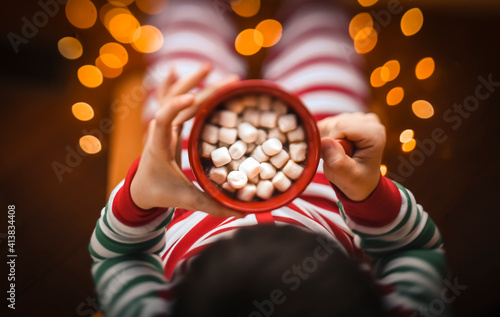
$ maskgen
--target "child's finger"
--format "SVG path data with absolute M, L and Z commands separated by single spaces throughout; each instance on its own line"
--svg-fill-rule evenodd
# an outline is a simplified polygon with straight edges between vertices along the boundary
M 176 82 L 177 78 L 177 75 L 174 67 L 171 67 L 170 69 L 167 77 L 162 84 L 158 87 L 157 94 L 157 98 L 160 102 L 160 107 L 162 104 L 162 100 L 167 96 L 170 89 L 172 85 Z
M 185 109 L 181 112 L 179 114 L 174 120 L 174 124 L 181 124 L 186 121 L 192 118 L 196 113 L 201 105 L 214 93 L 218 90 L 226 86 L 239 80 L 239 77 L 236 75 L 232 75 L 215 83 L 204 89 L 196 94 L 196 99 L 192 106 Z
M 176 81 L 169 90 L 168 95 L 171 97 L 187 93 L 194 88 L 209 74 L 212 69 L 212 65 L 209 63 L 204 63 L 200 69 L 193 73 L 183 77 Z
M 333 182 L 337 179 L 346 179 L 351 178 L 352 174 L 357 170 L 356 165 L 356 161 L 349 157 L 340 143 L 334 139 L 329 137 L 325 137 L 321 139 L 321 156 L 324 162 L 324 169 Z

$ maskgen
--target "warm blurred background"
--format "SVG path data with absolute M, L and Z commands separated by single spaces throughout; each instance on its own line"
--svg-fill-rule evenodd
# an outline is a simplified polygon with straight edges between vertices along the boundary
M 138 114 L 137 97 L 130 101 L 131 88 L 140 81 L 148 54 L 161 48 L 162 38 L 155 27 L 148 25 L 148 18 L 164 9 L 165 1 L 143 0 L 68 0 L 42 0 L 38 1 L 8 1 L 2 5 L 0 24 L 2 33 L 0 71 L 2 102 L 0 120 L 2 139 L 0 202 L 6 213 L 8 204 L 16 205 L 16 314 L 8 310 L 5 298 L 7 281 L 2 282 L 1 316 L 92 316 L 96 309 L 87 248 L 90 235 L 106 198 L 107 186 L 113 184 L 127 163 L 120 156 L 134 155 L 139 149 L 133 146 L 127 152 L 122 145 L 133 142 L 132 137 L 117 139 L 110 130 L 127 131 L 131 125 L 141 128 L 137 120 L 124 127 L 116 119 L 118 106 Z M 456 316 L 500 316 L 499 294 L 500 258 L 497 254 L 500 241 L 500 185 L 500 142 L 497 136 L 500 119 L 500 46 L 497 42 L 500 25 L 500 2 L 492 0 L 406 0 L 345 0 L 352 13 L 350 31 L 357 51 L 366 57 L 366 77 L 372 87 L 372 109 L 382 118 L 388 129 L 387 149 L 381 170 L 410 189 L 440 227 L 446 244 L 450 270 L 450 282 L 468 287 L 456 291 L 453 301 Z M 210 0 L 229 16 L 235 15 L 242 32 L 235 41 L 237 51 L 248 56 L 251 65 L 257 65 L 281 32 L 279 21 L 260 22 L 274 17 L 278 1 L 233 0 L 233 8 L 218 0 Z M 7 217 L 0 221 L 0 250 L 5 261 Z M 1 280 L 6 279 L 7 266 L 3 263 Z

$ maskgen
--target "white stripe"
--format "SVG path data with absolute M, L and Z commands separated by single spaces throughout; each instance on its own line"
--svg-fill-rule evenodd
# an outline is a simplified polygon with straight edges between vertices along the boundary
M 294 91 L 299 91 L 317 85 L 333 85 L 350 90 L 362 96 L 367 95 L 368 89 L 366 79 L 357 73 L 353 72 L 351 69 L 338 65 L 318 64 L 320 65 L 311 65 L 307 67 L 296 70 L 277 80 L 282 85 L 289 90 Z
M 408 310 L 415 310 L 419 307 L 419 303 L 409 298 L 397 293 L 392 293 L 382 297 L 383 304 L 385 307 L 387 311 L 393 308 L 398 307 L 404 308 Z
M 103 258 L 110 258 L 120 256 L 121 254 L 114 252 L 111 251 L 107 249 L 98 241 L 96 237 L 95 231 L 94 229 L 93 235 L 92 233 L 90 244 L 92 248 L 96 254 Z M 94 260 L 98 261 L 102 261 L 102 259 L 94 258 Z
M 318 57 L 324 57 L 326 56 L 336 58 L 345 61 L 345 67 L 349 67 L 352 72 L 360 73 L 353 58 L 358 54 L 352 49 L 352 43 L 347 41 L 343 42 L 338 39 L 313 38 L 305 43 L 295 43 L 289 47 L 278 56 L 269 62 L 265 66 L 263 73 L 265 78 L 276 78 L 292 67 L 303 61 Z
M 172 304 L 164 299 L 160 298 L 147 298 L 143 300 L 142 304 L 144 308 L 141 312 L 140 315 L 142 317 L 155 316 L 169 312 Z
M 379 280 L 382 284 L 394 284 L 398 282 L 412 282 L 422 287 L 426 288 L 427 292 L 431 292 L 431 294 L 439 293 L 440 289 L 440 286 L 432 281 L 427 277 L 417 272 L 399 272 L 397 273 L 393 273 Z
M 109 315 L 115 316 L 125 306 L 131 301 L 140 296 L 146 293 L 153 291 L 160 291 L 166 289 L 166 284 L 159 284 L 155 282 L 145 282 L 134 287 L 127 291 L 111 309 L 111 314 Z
M 436 281 L 440 281 L 442 279 L 436 269 L 427 262 L 421 259 L 415 257 L 407 256 L 397 258 L 387 263 L 381 273 L 384 274 L 391 270 L 392 270 L 401 266 L 409 266 L 426 272 L 433 277 Z
M 117 277 L 115 275 L 119 272 L 123 270 L 129 269 L 134 266 L 134 267 L 138 265 L 142 267 L 145 266 L 151 268 L 149 269 L 156 272 L 157 268 L 155 266 L 148 262 L 136 260 L 126 260 L 128 261 L 119 262 L 113 266 L 108 269 L 101 277 L 98 282 L 97 280 L 96 289 L 100 289 L 112 279 Z M 93 270 L 93 275 L 97 272 Z M 153 257 L 158 260 L 156 256 Z
M 310 183 L 301 195 L 314 196 L 319 197 L 330 200 L 331 200 L 335 205 L 338 200 L 336 195 L 335 192 L 331 186 L 322 184 L 314 183 Z
M 300 98 L 312 114 L 326 114 L 330 113 L 334 115 L 345 112 L 360 112 L 366 111 L 366 105 L 353 98 L 352 96 L 340 92 L 328 91 L 315 91 L 302 94 Z

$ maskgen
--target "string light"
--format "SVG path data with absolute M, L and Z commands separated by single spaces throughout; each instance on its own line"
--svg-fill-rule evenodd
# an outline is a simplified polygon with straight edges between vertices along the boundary
M 83 85 L 89 88 L 93 88 L 97 87 L 101 85 L 103 81 L 103 76 L 101 72 L 96 66 L 92 65 L 85 65 L 81 67 L 80 67 L 77 74 L 79 79 L 82 84 Z
M 120 68 L 126 65 L 128 61 L 128 55 L 127 51 L 120 43 L 110 42 L 105 44 L 100 48 L 99 53 L 103 63 L 107 66 L 111 68 Z
M 123 68 L 124 67 L 118 67 L 114 68 L 110 67 L 103 62 L 102 57 L 105 56 L 108 60 L 111 56 L 102 55 L 97 58 L 95 62 L 95 66 L 99 69 L 104 77 L 109 78 L 115 78 L 122 74 Z M 112 57 L 117 58 L 113 56 L 112 54 Z
M 258 52 L 262 46 L 263 42 L 263 38 L 262 33 L 254 29 L 246 29 L 239 33 L 235 41 L 235 48 L 239 54 L 247 56 L 252 55 Z
M 382 79 L 381 74 L 382 67 L 377 67 L 372 73 L 370 77 L 370 82 L 372 86 L 376 88 L 385 85 L 386 82 Z
M 135 32 L 139 29 L 140 25 L 137 19 L 131 14 L 120 13 L 112 18 L 109 23 L 109 31 L 112 36 L 118 41 L 124 43 L 129 43 L 133 42 Z
M 260 0 L 231 0 L 231 7 L 236 14 L 243 17 L 251 17 L 258 13 L 259 10 L 261 5 Z
M 270 47 L 276 44 L 281 39 L 282 33 L 282 28 L 281 24 L 277 21 L 273 19 L 268 19 L 261 22 L 256 26 L 256 30 L 262 34 L 263 38 L 263 42 L 262 47 Z
M 91 1 L 87 0 L 68 0 L 65 6 L 65 10 L 66 16 L 69 22 L 76 27 L 82 29 L 86 29 L 91 27 L 95 24 L 97 17 L 97 10 L 95 6 Z
M 426 79 L 430 77 L 434 72 L 435 68 L 435 63 L 433 59 L 434 58 L 429 57 L 425 58 L 424 58 L 417 63 L 415 70 L 416 77 L 420 80 Z
M 414 131 L 411 129 L 405 129 L 400 135 L 399 139 L 401 143 L 406 143 L 412 140 L 414 136 Z
M 163 36 L 160 30 L 153 26 L 149 25 L 145 25 L 138 28 L 135 32 L 133 36 L 134 39 L 132 43 L 132 47 L 139 52 L 144 53 L 152 53 L 157 51 L 163 46 L 164 40 Z
M 382 176 L 385 176 L 387 173 L 388 169 L 386 165 L 382 164 L 381 166 L 380 164 L 380 171 Z
M 86 136 L 82 136 L 79 140 L 79 144 L 82 150 L 87 153 L 90 154 L 95 154 L 100 152 L 102 148 L 101 142 L 95 136 L 89 135 L 84 135 Z
M 417 33 L 421 28 L 423 24 L 423 15 L 420 9 L 416 8 L 415 8 L 408 10 L 403 16 L 401 20 L 401 29 L 404 35 L 407 36 L 411 36 Z
M 367 27 L 358 32 L 355 36 L 354 41 L 354 47 L 357 53 L 361 54 L 365 54 L 373 50 L 377 43 L 378 39 L 378 35 L 375 29 L 372 26 L 371 28 Z
M 82 45 L 79 40 L 73 37 L 63 37 L 65 38 L 61 38 L 58 42 L 58 49 L 62 56 L 66 58 L 71 60 L 78 59 L 83 53 L 83 49 Z
M 88 104 L 84 102 L 76 102 L 72 107 L 72 112 L 75 117 L 79 120 L 83 121 L 87 121 L 91 120 L 94 116 L 94 111 L 92 107 Z
M 354 40 L 358 32 L 362 31 L 360 30 L 366 30 L 364 31 L 370 32 L 373 27 L 373 20 L 372 16 L 368 13 L 366 12 L 362 12 L 353 17 L 350 22 L 349 27 L 349 33 L 352 39 Z
M 402 150 L 405 152 L 410 152 L 415 149 L 416 145 L 416 140 L 414 139 L 409 140 L 409 141 L 402 144 Z
M 400 104 L 404 97 L 404 89 L 401 87 L 393 87 L 388 93 L 386 97 L 386 101 L 389 106 L 394 106 Z
M 414 114 L 418 117 L 422 119 L 427 119 L 433 116 L 434 114 L 434 109 L 432 105 L 427 101 L 423 100 L 416 100 L 412 105 L 412 110 Z
M 379 1 L 377 0 L 358 0 L 358 2 L 361 6 L 365 7 L 369 7 L 373 5 Z
M 382 80 L 386 82 L 393 81 L 399 75 L 400 71 L 400 63 L 396 60 L 392 60 L 387 62 L 382 66 L 381 72 L 381 76 Z

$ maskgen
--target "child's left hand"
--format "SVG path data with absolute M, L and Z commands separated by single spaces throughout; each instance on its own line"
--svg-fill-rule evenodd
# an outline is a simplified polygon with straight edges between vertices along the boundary
M 143 209 L 149 209 L 155 207 L 177 207 L 189 210 L 201 210 L 216 216 L 241 216 L 241 214 L 221 205 L 208 195 L 200 190 L 185 176 L 180 167 L 181 135 L 183 123 L 194 116 L 200 105 L 217 90 L 229 84 L 238 80 L 237 76 L 231 76 L 194 94 L 187 93 L 199 84 L 211 71 L 211 65 L 203 65 L 200 70 L 190 75 L 181 78 L 177 80 L 172 72 L 159 91 L 160 108 L 156 114 L 155 118 L 150 124 L 146 142 L 138 168 L 131 184 L 131 196 L 136 205 Z

